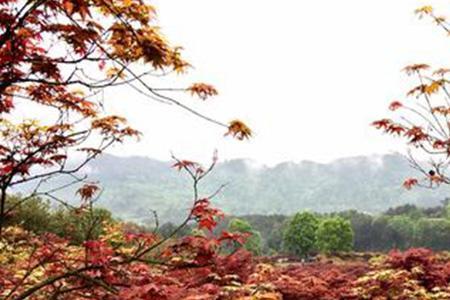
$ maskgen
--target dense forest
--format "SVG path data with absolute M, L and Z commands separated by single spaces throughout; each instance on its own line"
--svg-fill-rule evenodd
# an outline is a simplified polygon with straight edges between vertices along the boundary
M 420 208 L 409 204 L 389 209 L 383 213 L 375 214 L 362 213 L 354 210 L 325 214 L 315 214 L 319 220 L 325 220 L 334 217 L 340 217 L 350 222 L 354 236 L 352 250 L 360 252 L 388 251 L 392 249 L 406 249 L 414 247 L 423 247 L 438 250 L 450 250 L 450 219 L 448 215 L 448 202 L 444 201 L 443 205 L 427 208 Z M 237 217 L 249 222 L 254 230 L 260 233 L 262 237 L 262 251 L 267 254 L 280 253 L 288 253 L 283 247 L 283 235 L 292 217 L 280 215 L 248 215 Z
M 254 244 L 250 248 L 257 254 L 294 257 L 298 254 L 287 247 L 286 233 L 296 215 L 308 214 L 312 216 L 318 224 L 337 218 L 347 221 L 352 234 L 347 251 L 366 252 L 387 252 L 393 249 L 404 250 L 415 247 L 432 249 L 438 251 L 446 250 L 450 252 L 450 206 L 449 200 L 445 200 L 438 206 L 426 208 L 422 208 L 409 204 L 391 208 L 379 214 L 369 214 L 353 210 L 323 214 L 301 211 L 293 215 L 251 215 L 227 216 L 218 222 L 214 231 L 217 235 L 224 230 L 250 233 L 253 237 L 249 242 Z M 78 244 L 84 240 L 83 234 L 90 225 L 90 216 L 80 216 L 63 206 L 52 208 L 49 202 L 38 198 L 29 201 L 28 206 L 22 206 L 6 220 L 8 225 L 19 226 L 36 233 L 51 232 L 59 236 L 67 238 Z M 124 223 L 131 229 L 141 232 L 151 233 L 157 229 L 162 236 L 167 237 L 176 229 L 178 223 L 167 222 L 160 224 L 155 229 L 155 224 L 142 225 L 128 221 Z M 96 208 L 93 213 L 94 217 L 99 219 L 98 225 L 93 227 L 90 233 L 98 237 L 101 233 L 102 223 L 107 222 L 118 223 L 123 221 L 114 217 L 110 211 L 102 208 Z M 188 236 L 195 232 L 195 226 L 187 226 L 177 233 L 178 238 Z M 21 198 L 16 198 L 10 201 L 11 205 L 19 202 Z M 311 256 L 317 254 L 319 249 L 312 249 Z

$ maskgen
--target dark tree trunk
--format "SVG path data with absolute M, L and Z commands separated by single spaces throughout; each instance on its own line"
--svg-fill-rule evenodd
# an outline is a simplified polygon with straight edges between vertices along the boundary
M 0 190 L 0 238 L 2 235 L 2 231 L 4 223 L 6 218 L 5 213 L 6 195 L 6 190 L 3 186 Z

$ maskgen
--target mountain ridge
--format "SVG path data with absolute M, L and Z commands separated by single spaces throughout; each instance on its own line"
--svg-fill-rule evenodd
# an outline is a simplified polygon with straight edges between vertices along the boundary
M 450 189 L 446 187 L 436 190 L 416 189 L 407 192 L 400 186 L 404 179 L 415 174 L 404 157 L 399 154 L 377 155 L 348 157 L 335 160 L 329 163 L 318 163 L 311 161 L 285 162 L 272 166 L 257 164 L 247 159 L 233 159 L 218 163 L 214 171 L 200 186 L 200 192 L 205 196 L 210 194 L 223 183 L 229 183 L 222 193 L 213 199 L 213 203 L 227 213 L 235 215 L 252 214 L 292 214 L 300 210 L 308 210 L 320 212 L 326 212 L 356 209 L 371 213 L 382 212 L 390 207 L 409 203 L 421 206 L 431 206 L 436 205 L 450 194 Z M 142 156 L 122 157 L 106 154 L 89 164 L 88 172 L 91 180 L 98 180 L 104 188 L 99 205 L 108 208 L 117 216 L 123 219 L 142 223 L 151 222 L 152 216 L 149 210 L 157 210 L 161 221 L 178 221 L 187 213 L 192 197 L 191 184 L 186 175 L 172 168 L 172 163 Z M 74 195 L 65 192 L 64 197 L 69 197 Z

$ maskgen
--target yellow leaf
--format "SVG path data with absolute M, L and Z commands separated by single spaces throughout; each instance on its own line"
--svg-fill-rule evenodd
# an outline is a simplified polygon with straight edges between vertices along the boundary
M 441 84 L 441 82 L 439 81 L 435 81 L 430 84 L 431 85 L 426 85 L 424 89 L 425 93 L 429 95 L 436 93 L 439 91 Z
M 115 67 L 110 67 L 106 72 L 106 76 L 111 79 L 111 78 L 118 77 L 122 79 L 125 78 L 125 75 L 123 71 Z
M 133 3 L 132 0 L 123 0 L 123 3 L 124 7 L 130 7 L 132 4 Z
M 415 10 L 415 13 L 419 15 L 419 18 L 421 18 L 425 15 L 429 15 L 433 13 L 433 7 L 428 5 L 419 8 Z
M 76 89 L 72 90 L 72 92 L 73 94 L 78 96 L 83 97 L 85 96 L 85 92 L 81 89 Z

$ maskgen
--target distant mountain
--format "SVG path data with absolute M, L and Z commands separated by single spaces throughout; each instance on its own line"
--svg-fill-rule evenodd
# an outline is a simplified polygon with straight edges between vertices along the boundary
M 401 184 L 405 178 L 415 174 L 403 156 L 396 154 L 391 155 L 365 156 L 345 158 L 326 164 L 304 161 L 299 163 L 287 162 L 271 167 L 257 165 L 253 161 L 240 159 L 227 161 L 219 164 L 210 176 L 200 187 L 206 196 L 223 183 L 229 183 L 221 194 L 214 198 L 214 203 L 226 212 L 234 215 L 255 214 L 292 214 L 300 210 L 309 210 L 321 212 L 338 211 L 352 209 L 373 213 L 383 211 L 390 207 L 408 203 L 424 206 L 434 206 L 450 195 L 450 189 L 445 187 L 436 190 L 418 189 L 407 191 L 402 188 Z M 123 219 L 144 222 L 151 220 L 150 210 L 156 210 L 162 221 L 177 220 L 186 214 L 192 197 L 191 183 L 185 175 L 171 168 L 170 163 L 143 157 L 118 157 L 110 155 L 105 155 L 90 164 L 88 169 L 90 178 L 100 181 L 104 189 L 100 205 L 112 210 L 115 215 Z

